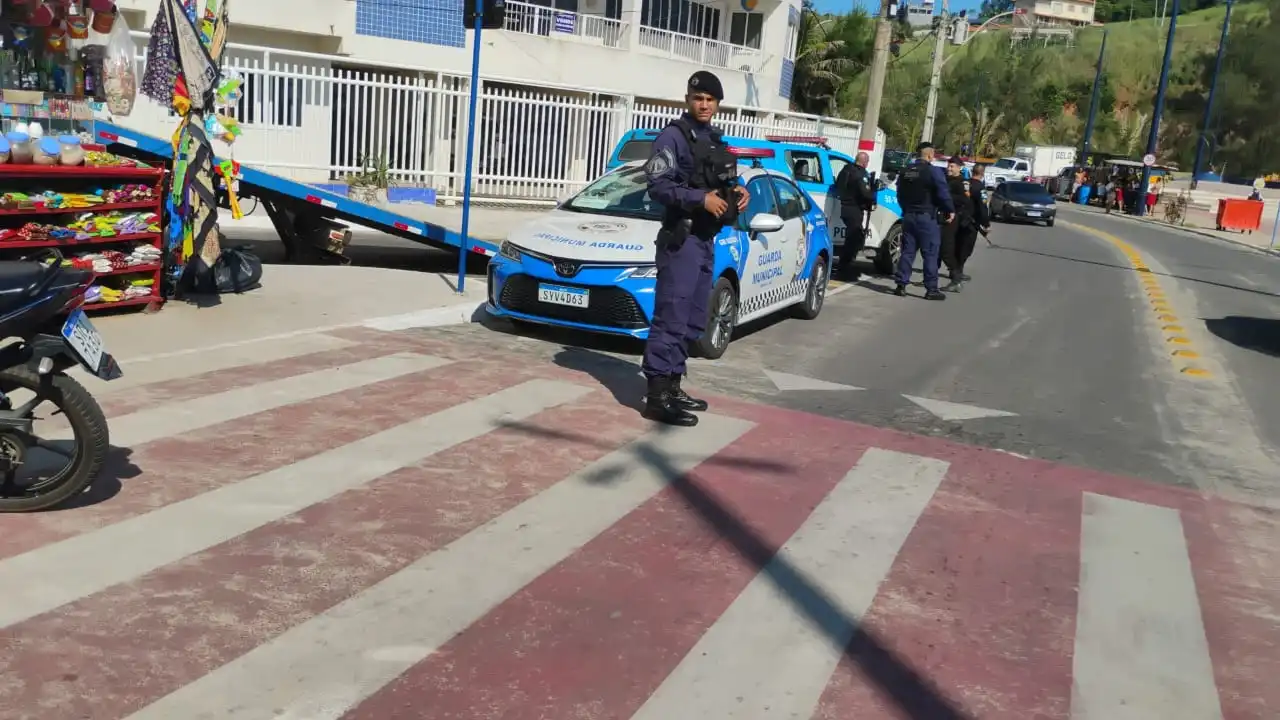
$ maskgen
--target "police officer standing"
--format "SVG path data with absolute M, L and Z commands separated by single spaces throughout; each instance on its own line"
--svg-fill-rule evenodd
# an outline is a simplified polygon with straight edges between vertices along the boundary
M 845 166 L 840 172 L 835 181 L 836 189 L 841 205 L 841 217 L 844 227 L 844 242 L 840 249 L 837 270 L 843 274 L 852 275 L 852 279 L 857 280 L 857 273 L 852 269 L 852 264 L 865 245 L 865 227 L 866 217 L 874 210 L 876 203 L 876 195 L 871 176 L 866 167 L 869 161 L 869 155 L 865 152 L 859 152 L 856 156 L 854 164 Z
M 984 183 L 985 167 L 978 164 L 974 170 L 972 176 L 964 181 L 964 198 L 954 195 L 957 206 L 957 214 L 966 213 L 967 221 L 959 222 L 955 238 L 955 265 L 948 265 L 951 282 L 945 290 L 958 291 L 960 284 L 970 281 L 970 276 L 964 272 L 967 261 L 975 250 L 979 232 L 988 232 L 990 225 L 990 214 L 985 198 L 985 187 Z
M 707 403 L 684 392 L 681 387 L 690 345 L 706 330 L 714 264 L 714 238 L 725 225 L 732 224 L 747 204 L 749 196 L 738 180 L 737 161 L 721 140 L 722 133 L 710 124 L 723 98 L 722 84 L 714 74 L 699 70 L 687 81 L 686 112 L 666 126 L 654 141 L 646 168 L 649 196 L 666 208 L 656 243 L 657 274 L 653 315 L 641 367 L 649 385 L 643 415 L 647 419 L 679 426 L 695 426 L 699 420 L 691 413 L 707 410 Z
M 968 182 L 963 176 L 964 165 L 959 157 L 954 156 L 948 160 L 946 171 L 948 192 L 952 196 L 956 211 L 954 217 L 941 228 L 941 262 L 947 268 L 950 282 L 943 290 L 947 292 L 959 292 L 962 287 L 961 262 L 958 258 L 958 239 L 960 234 L 973 224 L 973 204 L 970 198 Z
M 924 257 L 924 282 L 926 290 L 925 299 L 939 301 L 947 297 L 938 290 L 938 273 L 941 242 L 938 213 L 942 213 L 947 224 L 954 220 L 955 210 L 943 171 L 931 165 L 935 155 L 932 143 L 922 142 L 917 148 L 918 157 L 901 172 L 897 185 L 898 197 L 903 213 L 902 253 L 898 266 L 895 295 L 904 296 L 910 282 L 917 248 Z

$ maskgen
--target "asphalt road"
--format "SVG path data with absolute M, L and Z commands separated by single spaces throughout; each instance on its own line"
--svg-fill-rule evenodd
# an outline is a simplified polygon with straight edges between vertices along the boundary
M 1150 229 L 1133 222 L 1067 211 L 1054 228 L 998 224 L 991 232 L 995 247 L 982 242 L 969 266 L 972 282 L 944 303 L 925 302 L 919 285 L 907 299 L 891 296 L 892 280 L 872 276 L 831 296 L 817 321 L 779 320 L 741 331 L 723 359 L 695 362 L 689 381 L 706 389 L 825 415 L 996 448 L 1016 454 L 1126 474 L 1270 504 L 1271 488 L 1280 483 L 1280 305 L 1266 287 L 1280 288 L 1280 258 L 1175 231 Z M 635 372 L 637 345 L 555 330 L 523 338 L 502 323 L 492 322 L 495 343 L 518 343 L 524 353 L 543 353 L 569 366 L 617 362 L 620 370 Z M 1213 370 L 1205 377 L 1189 377 L 1174 358 L 1140 284 L 1138 274 L 1115 244 L 1078 226 L 1098 228 L 1139 249 L 1160 278 L 1203 365 Z M 778 377 L 777 372 L 859 389 L 794 389 L 798 380 Z

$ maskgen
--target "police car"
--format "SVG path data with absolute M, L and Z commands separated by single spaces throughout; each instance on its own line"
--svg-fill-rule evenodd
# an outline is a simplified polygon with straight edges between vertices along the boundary
M 488 265 L 488 313 L 513 320 L 567 327 L 646 339 L 653 312 L 656 275 L 655 242 L 664 208 L 648 195 L 643 161 L 626 163 L 603 176 L 541 218 L 512 232 Z M 713 279 L 706 331 L 694 350 L 703 357 L 718 358 L 725 352 L 735 326 L 785 310 L 803 319 L 815 319 L 823 308 L 832 255 L 828 223 L 819 206 L 787 175 L 758 166 L 772 151 L 730 148 L 740 158 L 740 178 L 752 197 L 734 226 L 723 228 L 715 239 Z
M 840 203 L 833 191 L 836 178 L 844 167 L 853 163 L 853 158 L 828 147 L 826 138 L 815 136 L 766 135 L 763 140 L 725 136 L 726 142 L 743 149 L 772 150 L 773 154 L 761 161 L 762 167 L 789 175 L 824 210 L 827 217 L 834 246 L 838 249 L 844 242 L 845 228 L 840 216 Z M 883 274 L 893 274 L 901 254 L 902 216 L 894 183 L 882 177 L 877 183 L 877 208 L 869 218 L 864 253 L 872 258 L 876 270 Z M 646 129 L 626 132 L 614 149 L 607 167 L 616 167 L 627 161 L 648 159 L 653 142 L 661 131 Z M 869 168 L 880 167 L 881 151 L 871 154 Z M 884 147 L 883 132 L 877 131 L 877 147 Z

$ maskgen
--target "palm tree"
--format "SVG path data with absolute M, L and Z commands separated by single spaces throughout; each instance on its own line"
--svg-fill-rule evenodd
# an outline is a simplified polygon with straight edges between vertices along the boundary
M 795 111 L 821 115 L 835 114 L 837 100 L 842 89 L 861 68 L 860 63 L 852 57 L 847 41 L 838 37 L 845 18 L 820 16 L 806 4 L 801 14 L 791 91 L 791 104 Z

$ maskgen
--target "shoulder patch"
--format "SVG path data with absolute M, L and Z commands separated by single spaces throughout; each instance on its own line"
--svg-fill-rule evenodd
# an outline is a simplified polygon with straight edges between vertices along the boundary
M 675 158 L 670 148 L 664 148 L 653 155 L 645 166 L 645 171 L 648 176 L 653 177 L 658 177 L 665 174 L 675 166 Z

